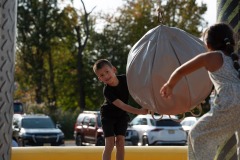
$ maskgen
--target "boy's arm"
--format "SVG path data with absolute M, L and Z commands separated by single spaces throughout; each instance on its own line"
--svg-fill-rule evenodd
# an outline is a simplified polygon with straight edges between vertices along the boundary
M 126 104 L 119 99 L 117 99 L 111 103 L 115 104 L 114 105 L 122 109 L 123 110 L 133 114 L 147 114 L 148 112 L 148 110 L 143 108 L 139 109 L 131 106 L 127 104 Z

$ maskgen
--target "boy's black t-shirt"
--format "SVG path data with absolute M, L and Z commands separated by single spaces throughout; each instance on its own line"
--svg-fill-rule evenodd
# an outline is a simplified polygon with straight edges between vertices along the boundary
M 116 100 L 116 99 L 120 99 L 122 101 L 127 104 L 128 102 L 129 97 L 129 93 L 127 83 L 126 75 L 117 75 L 118 81 L 119 79 L 119 84 L 116 86 L 111 86 L 105 85 L 103 89 L 103 94 L 105 99 L 103 104 L 101 108 L 101 113 L 102 117 L 106 117 L 113 118 L 120 117 L 128 115 L 126 111 L 123 110 L 112 104 L 112 102 Z

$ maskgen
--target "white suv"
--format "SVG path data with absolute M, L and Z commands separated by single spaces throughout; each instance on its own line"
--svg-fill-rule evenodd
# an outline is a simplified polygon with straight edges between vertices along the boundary
M 187 141 L 187 134 L 183 129 L 181 124 L 177 121 L 179 117 L 175 116 L 171 116 L 165 115 L 161 116 L 157 116 L 151 117 L 153 116 L 149 114 L 147 115 L 139 115 L 137 116 L 131 121 L 127 130 L 125 139 L 126 145 L 147 145 L 168 144 L 176 144 L 185 145 Z

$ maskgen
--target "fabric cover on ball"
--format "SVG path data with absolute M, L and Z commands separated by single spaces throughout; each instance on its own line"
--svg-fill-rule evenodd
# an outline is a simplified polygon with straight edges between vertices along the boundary
M 126 68 L 127 80 L 129 91 L 134 100 L 141 106 L 148 109 L 153 112 L 160 114 L 181 114 L 189 111 L 202 102 L 210 93 L 212 89 L 212 84 L 204 67 L 190 74 L 179 81 L 173 91 L 173 96 L 169 99 L 162 98 L 160 94 L 160 89 L 162 86 L 168 79 L 173 71 L 178 67 L 190 59 L 201 53 L 206 52 L 206 48 L 203 42 L 198 38 L 180 29 L 172 27 L 168 27 L 163 25 L 159 25 L 146 33 L 132 48 L 129 53 Z

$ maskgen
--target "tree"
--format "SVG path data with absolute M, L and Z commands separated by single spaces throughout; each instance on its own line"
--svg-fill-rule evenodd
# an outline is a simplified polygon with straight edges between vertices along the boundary
M 80 108 L 80 111 L 83 111 L 85 108 L 85 94 L 84 79 L 87 77 L 84 77 L 84 73 L 83 56 L 83 52 L 87 44 L 89 38 L 90 32 L 90 24 L 89 15 L 90 15 L 92 11 L 87 13 L 84 2 L 81 0 L 81 2 L 83 6 L 84 12 L 83 16 L 78 16 L 81 18 L 77 25 L 75 26 L 75 30 L 77 34 L 77 42 L 78 46 L 77 47 L 78 49 L 76 58 L 77 58 L 77 80 L 78 83 L 77 87 L 76 87 L 79 94 L 79 99 L 78 104 Z
M 61 106 L 66 109 L 79 107 L 83 111 L 85 107 L 85 94 L 84 87 L 86 83 L 84 79 L 87 77 L 88 71 L 84 71 L 84 48 L 86 47 L 89 36 L 93 29 L 94 19 L 90 19 L 89 17 L 92 11 L 88 13 L 85 8 L 83 1 L 81 1 L 84 9 L 80 11 L 70 5 L 64 6 L 61 10 L 56 0 L 32 1 L 19 0 L 19 11 L 18 20 L 19 18 L 18 29 L 19 33 L 18 40 L 18 54 L 17 58 L 18 62 L 16 70 L 17 74 L 17 82 L 19 82 L 22 89 L 25 93 L 30 93 L 31 97 L 36 97 L 33 101 L 39 104 L 44 103 L 51 109 L 55 110 L 57 106 Z M 23 95 L 19 91 L 18 96 Z
M 29 0 L 19 0 L 18 11 L 18 20 L 17 59 L 16 76 L 16 80 L 20 85 L 22 89 L 25 93 L 29 93 L 35 99 L 31 99 L 38 104 L 44 103 L 48 106 L 50 110 L 55 110 L 57 106 L 57 95 L 58 97 L 57 85 L 58 81 L 56 79 L 55 74 L 59 70 L 53 65 L 60 65 L 59 59 L 63 56 L 60 54 L 69 53 L 68 48 L 69 43 L 65 42 L 70 40 L 68 40 L 66 35 L 72 30 L 69 27 L 69 19 L 63 11 L 58 8 L 57 4 L 57 0 L 45 0 L 41 1 Z
M 46 60 L 48 60 L 51 72 L 53 67 L 50 49 L 50 40 L 52 36 L 54 29 L 51 22 L 53 21 L 52 15 L 58 11 L 50 6 L 55 5 L 56 1 L 31 1 L 19 0 L 18 12 L 18 55 L 22 60 L 18 65 L 23 69 L 27 76 L 26 75 L 24 79 L 28 82 L 31 87 L 35 88 L 36 102 L 41 103 L 44 101 L 43 98 L 47 91 L 46 90 L 48 89 L 45 76 L 47 71 L 45 67 Z M 50 88 L 54 88 L 54 75 L 55 74 L 51 73 Z M 48 55 L 48 59 L 44 58 Z M 55 97 L 54 93 L 50 93 Z

